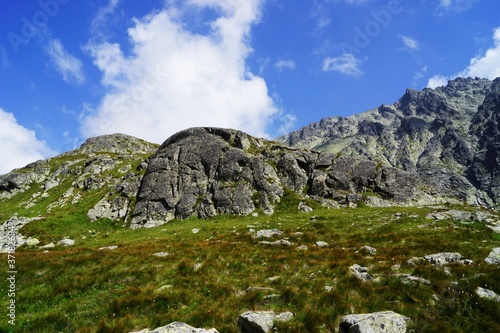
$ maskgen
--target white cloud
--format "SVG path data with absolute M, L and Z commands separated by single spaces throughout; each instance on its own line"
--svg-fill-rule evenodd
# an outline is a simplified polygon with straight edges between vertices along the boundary
M 289 59 L 287 60 L 278 60 L 275 64 L 275 65 L 280 71 L 286 69 L 292 70 L 296 68 L 296 65 L 294 60 Z
M 105 40 L 107 35 L 109 35 L 109 31 L 108 27 L 110 18 L 112 18 L 112 14 L 115 12 L 119 5 L 122 0 L 110 0 L 108 4 L 104 7 L 101 7 L 92 21 L 91 26 L 91 32 L 94 38 L 97 38 L 101 40 Z
M 448 11 L 459 12 L 465 11 L 471 8 L 476 1 L 477 0 L 440 0 L 439 5 L 442 9 L 443 8 Z
M 337 71 L 343 74 L 352 75 L 356 76 L 364 73 L 360 70 L 361 60 L 354 55 L 350 53 L 345 53 L 338 57 L 328 57 L 324 59 L 323 66 L 323 71 Z
M 68 83 L 74 83 L 81 84 L 85 82 L 85 75 L 83 71 L 83 66 L 81 62 L 77 58 L 72 55 L 65 49 L 60 40 L 56 39 L 52 39 L 48 41 L 46 49 L 48 55 L 52 61 L 54 65 L 56 70 L 62 75 L 64 81 Z
M 265 81 L 247 70 L 245 61 L 251 50 L 249 43 L 251 26 L 258 21 L 261 7 L 261 0 L 191 0 L 182 2 L 184 7 L 170 7 L 136 20 L 128 32 L 132 48 L 130 54 L 124 54 L 119 44 L 106 42 L 90 42 L 87 48 L 96 65 L 103 73 L 102 84 L 109 90 L 105 96 L 82 121 L 82 131 L 86 136 L 117 132 L 122 132 L 156 142 L 162 142 L 169 136 L 177 131 L 194 126 L 209 126 L 230 127 L 246 131 L 254 135 L 269 137 L 267 130 L 280 112 L 278 108 L 269 96 Z M 209 7 L 219 16 L 209 23 L 210 30 L 207 34 L 193 33 L 184 23 L 182 16 Z
M 37 139 L 34 131 L 28 129 L 19 124 L 13 114 L 7 112 L 0 108 L 0 149 L 2 152 L 2 158 L 0 164 L 0 175 L 9 172 L 15 168 L 22 167 L 37 160 L 46 158 L 55 155 L 55 152 L 48 147 L 46 143 Z
M 500 77 L 500 26 L 494 30 L 493 37 L 494 45 L 483 54 L 472 58 L 468 67 L 460 72 L 450 76 L 439 75 L 435 75 L 429 79 L 427 87 L 434 88 L 438 86 L 446 85 L 447 81 L 459 77 L 479 77 L 492 79 Z
M 419 49 L 419 44 L 415 39 L 408 36 L 403 35 L 399 35 L 399 36 L 403 43 L 406 48 L 410 50 L 415 50 Z

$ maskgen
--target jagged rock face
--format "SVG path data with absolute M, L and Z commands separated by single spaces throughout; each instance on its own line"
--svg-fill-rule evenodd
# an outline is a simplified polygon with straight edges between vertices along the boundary
M 131 226 L 133 228 L 158 226 L 175 218 L 185 218 L 195 215 L 202 217 L 210 217 L 219 214 L 233 214 L 248 215 L 260 207 L 266 215 L 271 213 L 287 189 L 301 196 L 308 196 L 331 206 L 354 204 L 361 200 L 364 192 L 368 191 L 378 196 L 387 205 L 421 201 L 432 201 L 432 197 L 428 196 L 421 190 L 424 186 L 418 175 L 369 161 L 357 160 L 349 157 L 290 148 L 273 142 L 254 138 L 246 134 L 235 130 L 215 128 L 193 128 L 178 133 L 167 140 L 151 158 L 139 190 Z
M 494 208 L 500 204 L 499 152 L 500 144 L 500 103 L 500 78 L 493 81 L 485 79 L 459 78 L 449 82 L 447 86 L 434 89 L 425 88 L 421 91 L 408 89 L 398 102 L 391 105 L 384 105 L 366 112 L 346 118 L 340 117 L 327 118 L 279 138 L 277 140 L 292 146 L 314 149 L 375 161 L 419 174 L 430 181 L 436 189 L 436 195 L 453 195 L 468 203 Z

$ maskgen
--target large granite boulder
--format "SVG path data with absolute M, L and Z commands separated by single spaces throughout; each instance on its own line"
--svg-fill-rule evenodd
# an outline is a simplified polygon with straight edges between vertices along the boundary
M 167 139 L 150 159 L 148 167 L 141 183 L 131 224 L 132 228 L 159 226 L 175 218 L 185 218 L 196 216 L 203 218 L 223 214 L 248 215 L 260 208 L 265 214 L 272 214 L 276 205 L 287 191 L 291 191 L 302 197 L 307 196 L 332 206 L 356 204 L 363 199 L 363 193 L 368 192 L 377 196 L 388 205 L 403 205 L 411 202 L 428 203 L 436 199 L 421 190 L 427 188 L 416 174 L 370 161 L 354 159 L 350 157 L 286 147 L 275 142 L 255 138 L 236 130 L 216 128 L 192 128 L 180 132 Z

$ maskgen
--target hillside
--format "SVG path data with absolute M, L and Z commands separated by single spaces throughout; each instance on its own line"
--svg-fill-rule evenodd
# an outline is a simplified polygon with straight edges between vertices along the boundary
M 500 137 L 500 78 L 492 81 L 486 79 L 458 78 L 449 82 L 447 86 L 434 89 L 425 88 L 421 91 L 408 89 L 398 101 L 390 105 L 386 105 L 349 117 L 332 117 L 323 119 L 277 139 L 291 146 L 337 153 L 357 158 L 364 158 L 419 174 L 429 180 L 446 195 L 453 193 L 469 204 L 480 205 L 489 208 L 498 208 L 500 201 L 499 160 L 498 156 Z
M 237 130 L 217 128 L 189 128 L 168 138 L 161 146 L 122 134 L 90 138 L 79 148 L 47 160 L 39 161 L 0 176 L 0 241 L 9 280 L 2 286 L 1 303 L 6 305 L 8 320 L 0 321 L 0 332 L 144 332 L 180 321 L 156 332 L 352 332 L 372 332 L 375 326 L 381 332 L 499 332 L 498 315 L 500 311 L 500 215 L 479 205 L 468 205 L 461 194 L 417 169 L 406 170 L 372 159 L 290 146 L 254 137 Z M 493 149 L 495 128 L 483 127 L 492 133 L 476 144 Z M 476 120 L 477 129 L 490 122 Z M 477 79 L 479 85 L 488 83 Z

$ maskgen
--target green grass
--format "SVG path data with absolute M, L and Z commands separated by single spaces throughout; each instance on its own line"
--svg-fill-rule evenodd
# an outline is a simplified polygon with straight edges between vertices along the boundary
M 130 230 L 105 219 L 91 223 L 78 218 L 82 212 L 78 206 L 40 221 L 31 222 L 22 232 L 48 241 L 55 236 L 70 235 L 78 242 L 72 247 L 57 247 L 47 252 L 34 248 L 20 248 L 17 252 L 16 332 L 124 332 L 167 325 L 173 321 L 182 321 L 196 327 L 215 327 L 221 332 L 237 332 L 238 314 L 248 310 L 293 311 L 296 316 L 291 322 L 277 324 L 280 332 L 335 332 L 341 316 L 345 314 L 392 310 L 412 318 L 411 328 L 416 332 L 500 332 L 500 304 L 478 298 L 474 291 L 479 285 L 500 293 L 500 268 L 483 262 L 492 248 L 500 246 L 500 240 L 481 224 L 465 225 L 452 221 L 442 221 L 435 223 L 424 218 L 433 208 L 383 208 L 327 209 L 316 206 L 313 213 L 299 213 L 296 209 L 298 199 L 287 193 L 273 216 L 243 217 L 221 216 L 205 220 L 191 219 L 174 221 L 154 229 Z M 451 265 L 451 276 L 429 264 L 411 266 L 406 262 L 413 257 L 444 251 L 458 252 L 475 262 L 471 266 Z M 283 237 L 294 243 L 292 247 L 274 247 L 261 245 L 251 235 L 250 229 L 258 230 L 276 227 L 284 232 Z M 349 266 L 356 263 L 370 268 L 370 272 L 378 276 L 379 282 L 362 283 L 349 274 Z M 408 273 L 430 280 L 432 285 L 404 285 L 395 273 Z M 362 245 L 369 245 L 379 250 L 375 256 L 367 257 L 357 251 Z M 0 332 L 14 331 L 3 319 L 0 323 Z M 8 302 L 5 282 L 2 287 L 1 304 Z M 315 241 L 325 241 L 330 245 L 324 248 L 315 246 Z M 109 245 L 118 245 L 116 250 L 98 250 Z M 248 287 L 269 287 L 273 290 L 253 290 Z M 158 252 L 168 252 L 166 257 L 153 256 Z M 306 245 L 308 250 L 297 250 L 298 245 Z M 200 228 L 199 234 L 192 233 L 193 228 Z M 324 286 L 333 286 L 332 290 L 326 291 Z M 393 265 L 401 265 L 396 272 Z M 266 278 L 280 276 L 273 281 Z M 267 298 L 272 293 L 280 296 Z

